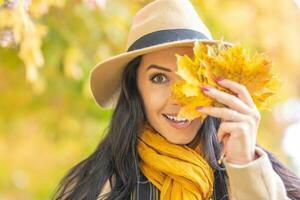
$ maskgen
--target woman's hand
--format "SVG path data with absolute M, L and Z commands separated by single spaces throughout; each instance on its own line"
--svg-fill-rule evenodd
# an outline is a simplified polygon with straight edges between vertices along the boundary
M 255 148 L 257 132 L 261 117 L 260 113 L 256 107 L 246 87 L 243 85 L 231 80 L 225 79 L 217 82 L 222 86 L 229 89 L 234 92 L 237 96 L 221 91 L 211 87 L 204 87 L 202 88 L 205 94 L 229 107 L 202 107 L 200 106 L 196 109 L 214 117 L 221 118 L 221 123 L 218 132 L 218 140 L 224 142 L 224 149 L 226 149 L 226 160 L 231 163 L 238 164 L 245 164 L 255 159 Z

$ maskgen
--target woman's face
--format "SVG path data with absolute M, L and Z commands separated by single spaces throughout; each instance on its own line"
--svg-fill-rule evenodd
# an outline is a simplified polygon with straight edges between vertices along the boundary
M 138 69 L 138 87 L 144 103 L 145 113 L 149 124 L 165 138 L 170 142 L 176 144 L 188 144 L 194 139 L 202 123 L 199 117 L 187 123 L 175 122 L 167 118 L 174 114 L 176 116 L 180 109 L 180 105 L 175 100 L 171 98 L 171 87 L 173 83 L 182 78 L 174 73 L 177 69 L 177 63 L 175 53 L 182 55 L 186 54 L 192 58 L 193 56 L 193 49 L 190 47 L 175 47 L 171 48 L 165 49 L 143 55 L 142 60 Z

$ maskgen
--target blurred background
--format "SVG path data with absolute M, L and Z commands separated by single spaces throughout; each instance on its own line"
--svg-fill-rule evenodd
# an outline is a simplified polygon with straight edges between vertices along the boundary
M 89 86 L 89 72 L 96 63 L 124 51 L 132 18 L 139 9 L 151 1 L 145 0 L 0 0 L 0 193 L 0 200 L 14 200 L 49 199 L 59 181 L 69 168 L 93 152 L 110 120 L 112 110 L 103 110 L 94 103 Z M 223 35 L 225 40 L 235 43 L 239 42 L 251 52 L 266 52 L 274 62 L 274 68 L 283 83 L 270 110 L 260 112 L 262 116 L 258 137 L 258 143 L 271 151 L 294 172 L 300 176 L 300 101 L 300 0 L 250 0 L 246 1 L 236 0 L 191 0 L 193 4 L 215 39 L 220 39 Z

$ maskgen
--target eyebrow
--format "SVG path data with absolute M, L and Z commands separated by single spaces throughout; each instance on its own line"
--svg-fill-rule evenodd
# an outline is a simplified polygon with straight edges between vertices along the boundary
M 154 68 L 169 72 L 171 72 L 171 70 L 169 69 L 156 64 L 151 64 L 151 65 L 147 67 L 147 71 L 152 68 Z

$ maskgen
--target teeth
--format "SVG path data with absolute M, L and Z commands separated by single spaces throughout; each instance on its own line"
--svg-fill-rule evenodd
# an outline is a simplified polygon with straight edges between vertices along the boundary
M 173 121 L 178 122 L 184 122 L 189 121 L 187 119 L 183 118 L 177 118 L 176 116 L 172 116 L 166 115 L 167 117 Z

